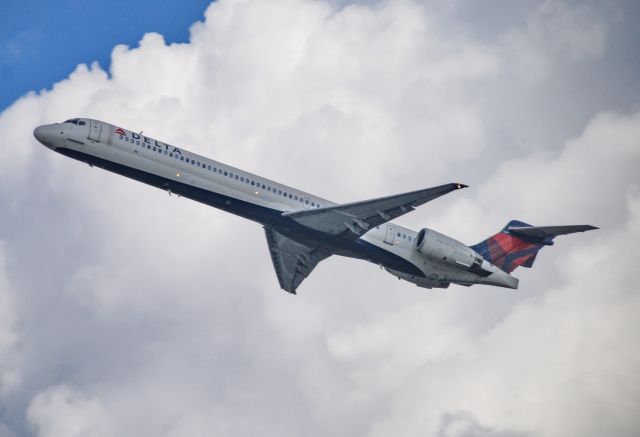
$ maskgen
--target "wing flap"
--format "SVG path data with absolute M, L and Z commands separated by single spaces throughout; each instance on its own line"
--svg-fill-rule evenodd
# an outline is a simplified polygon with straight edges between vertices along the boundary
M 417 207 L 450 192 L 467 187 L 462 184 L 452 183 L 436 187 L 374 199 L 344 204 L 309 210 L 289 212 L 283 214 L 312 229 L 333 235 L 350 234 L 354 239 L 365 233 L 371 228 L 387 222 L 412 211 Z

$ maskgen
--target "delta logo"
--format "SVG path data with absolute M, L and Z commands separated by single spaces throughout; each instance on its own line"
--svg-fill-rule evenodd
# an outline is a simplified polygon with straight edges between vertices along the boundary
M 117 126 L 113 134 L 120 135 L 124 141 L 129 141 L 138 145 L 146 146 L 148 148 L 153 147 L 153 151 L 160 150 L 165 150 L 165 154 L 171 153 L 179 155 L 182 155 L 182 152 L 177 147 L 164 143 L 152 139 L 137 133 L 131 131 L 131 137 L 129 138 L 125 130 Z

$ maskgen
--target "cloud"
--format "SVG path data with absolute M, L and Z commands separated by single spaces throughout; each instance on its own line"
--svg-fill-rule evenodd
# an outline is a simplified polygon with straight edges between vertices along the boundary
M 30 407 L 27 414 L 31 421 L 36 424 L 38 435 L 50 437 L 87 435 L 96 436 L 104 436 L 113 435 L 109 425 L 109 420 L 100 401 L 96 399 L 88 399 L 66 386 L 55 386 L 37 395 Z
M 16 309 L 14 304 L 14 300 L 13 288 L 7 275 L 6 270 L 6 261 L 4 251 L 4 246 L 0 239 L 0 346 L 0 396 L 5 396 L 18 387 L 20 383 L 20 374 L 19 365 L 20 354 L 16 347 L 18 336 L 16 330 Z
M 96 64 L 80 67 L 49 90 L 27 94 L 0 115 L 0 204 L 0 356 L 0 434 L 33 435 L 435 435 L 632 435 L 637 432 L 633 418 L 639 402 L 636 344 L 638 302 L 634 292 L 634 249 L 639 244 L 640 216 L 638 181 L 640 113 L 627 107 L 603 107 L 587 81 L 575 76 L 572 90 L 584 98 L 579 102 L 539 91 L 557 86 L 556 78 L 600 62 L 608 50 L 605 37 L 614 31 L 594 6 L 545 1 L 523 12 L 525 20 L 510 22 L 492 38 L 479 39 L 467 30 L 463 3 L 431 4 L 403 1 L 337 5 L 320 1 L 222 1 L 211 4 L 203 22 L 193 24 L 189 44 L 167 44 L 160 34 L 146 34 L 138 47 L 115 46 L 109 73 Z M 517 293 L 486 287 L 452 287 L 445 292 L 426 293 L 366 263 L 334 257 L 321 263 L 294 298 L 279 290 L 260 226 L 56 155 L 32 139 L 33 126 L 76 116 L 100 118 L 337 201 L 349 201 L 458 180 L 473 182 L 474 188 L 439 200 L 402 219 L 416 227 L 431 226 L 473 244 L 516 217 L 537 224 L 593 223 L 603 230 L 559 239 L 556 246 L 544 249 L 532 270 L 517 271 L 522 287 Z M 589 107 L 586 119 L 573 114 Z M 521 56 L 536 57 L 532 67 Z
M 360 385 L 374 392 L 378 389 L 390 396 L 391 413 L 375 427 L 371 435 L 386 435 L 402 427 L 405 435 L 434 435 L 444 418 L 457 411 L 468 411 L 489 429 L 511 429 L 532 435 L 595 435 L 611 432 L 617 435 L 632 435 L 637 431 L 633 412 L 640 401 L 640 382 L 634 370 L 640 358 L 634 347 L 638 323 L 634 315 L 640 308 L 640 302 L 632 285 L 634 273 L 633 250 L 640 242 L 637 231 L 639 219 L 637 197 L 628 199 L 629 217 L 627 224 L 616 230 L 604 231 L 595 242 L 574 247 L 565 258 L 555 260 L 561 272 L 559 282 L 548 287 L 542 295 L 523 290 L 529 297 L 513 306 L 505 316 L 489 327 L 461 332 L 457 319 L 472 310 L 469 305 L 458 304 L 446 313 L 446 321 L 436 321 L 428 302 L 359 327 L 355 331 L 338 333 L 332 341 L 352 353 L 335 355 L 350 364 Z M 394 342 L 375 341 L 376 333 L 381 331 Z M 487 306 L 475 306 L 474 311 L 487 311 Z M 396 380 L 390 388 L 379 385 Z M 408 357 L 413 361 L 408 364 L 401 362 Z M 542 252 L 541 257 L 554 255 Z M 448 337 L 457 331 L 455 338 Z
M 518 76 L 526 81 L 535 82 L 554 72 L 557 65 L 567 61 L 573 62 L 588 61 L 600 58 L 603 54 L 606 40 L 604 25 L 593 9 L 587 5 L 581 5 L 569 6 L 567 2 L 556 0 L 546 0 L 528 14 L 526 21 L 526 27 L 522 29 L 515 29 L 505 34 L 503 42 L 508 49 L 510 64 Z

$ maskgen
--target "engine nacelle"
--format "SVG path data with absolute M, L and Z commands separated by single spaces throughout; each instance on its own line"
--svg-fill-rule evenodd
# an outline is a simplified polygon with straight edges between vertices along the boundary
M 450 265 L 467 270 L 482 276 L 486 276 L 482 267 L 483 259 L 476 252 L 459 241 L 430 229 L 425 228 L 420 231 L 415 239 L 414 248 L 419 252 L 431 260 Z M 485 273 L 490 274 L 490 272 Z

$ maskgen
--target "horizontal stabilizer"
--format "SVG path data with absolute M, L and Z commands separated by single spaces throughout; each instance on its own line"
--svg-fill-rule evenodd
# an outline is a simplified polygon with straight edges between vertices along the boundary
M 550 237 L 554 237 L 560 235 L 564 235 L 573 233 L 582 232 L 598 229 L 599 228 L 589 225 L 568 225 L 566 226 L 535 226 L 530 227 L 512 226 L 507 227 L 507 231 L 512 234 L 528 238 L 540 240 L 544 240 Z
M 435 199 L 443 195 L 468 186 L 456 183 L 452 183 L 431 188 L 369 200 L 350 203 L 314 209 L 282 213 L 286 216 L 309 228 L 332 235 L 346 235 L 350 238 L 356 239 L 372 228 L 380 225 L 412 211 L 418 206 Z
M 599 228 L 589 225 L 545 226 L 532 226 L 520 221 L 512 220 L 500 232 L 477 244 L 470 247 L 477 252 L 485 259 L 508 273 L 520 266 L 528 268 L 532 267 L 538 252 L 542 247 L 553 245 L 553 240 L 556 236 L 592 230 Z

